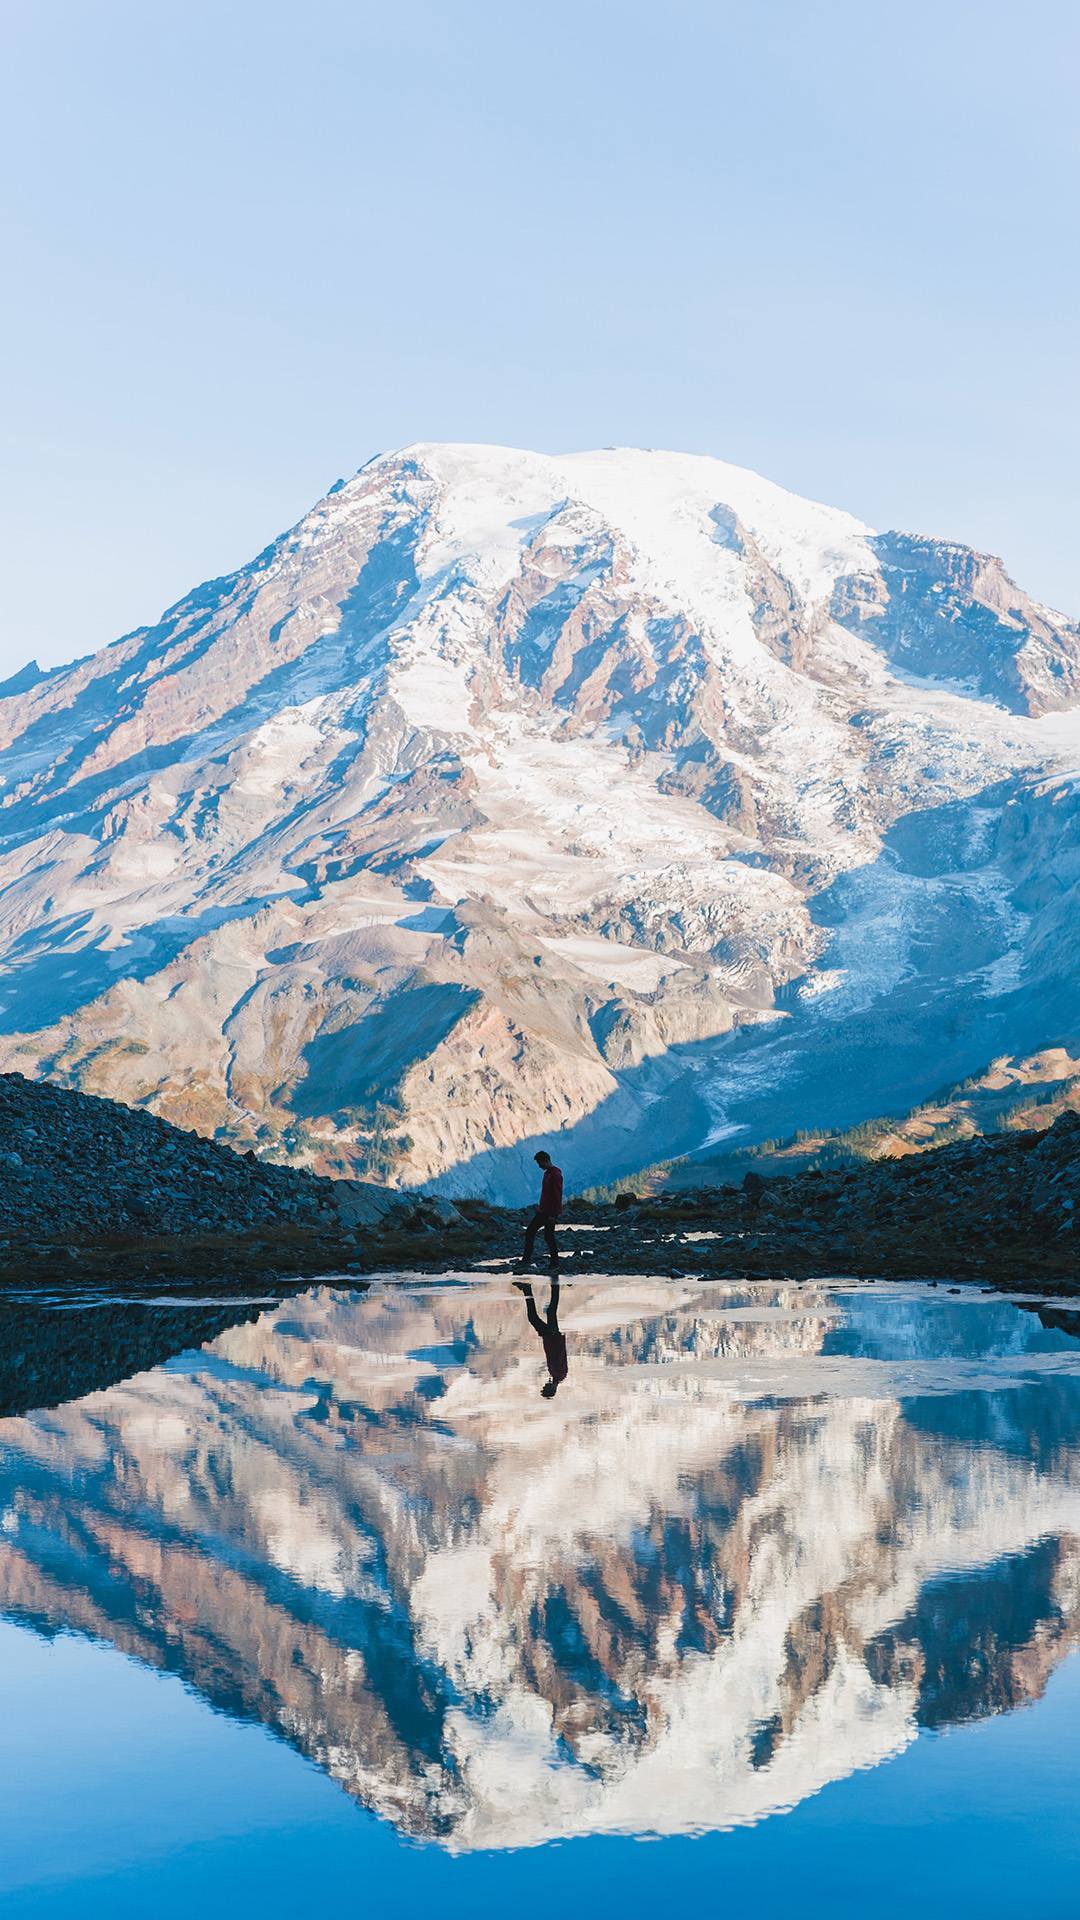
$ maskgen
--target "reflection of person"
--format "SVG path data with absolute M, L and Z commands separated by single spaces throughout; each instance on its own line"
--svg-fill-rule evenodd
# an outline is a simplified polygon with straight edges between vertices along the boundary
M 522 1256 L 517 1271 L 525 1271 L 531 1263 L 537 1233 L 542 1229 L 548 1251 L 550 1268 L 554 1271 L 558 1268 L 558 1250 L 555 1234 L 555 1223 L 562 1211 L 563 1199 L 563 1178 L 561 1170 L 554 1165 L 549 1154 L 541 1149 L 533 1157 L 544 1173 L 537 1208 L 527 1225 Z
M 541 1389 L 542 1396 L 548 1399 L 553 1398 L 560 1384 L 568 1375 L 566 1339 L 558 1324 L 558 1312 L 560 1289 L 558 1279 L 551 1281 L 549 1304 L 543 1319 L 538 1312 L 530 1283 L 519 1281 L 515 1283 L 525 1297 L 527 1314 L 530 1323 L 542 1341 L 549 1377 Z

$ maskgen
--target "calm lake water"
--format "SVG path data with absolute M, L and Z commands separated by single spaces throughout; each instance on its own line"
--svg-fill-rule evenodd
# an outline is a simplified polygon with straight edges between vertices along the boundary
M 553 1316 L 544 1282 L 531 1302 L 507 1282 L 378 1282 L 365 1293 L 318 1287 L 104 1391 L 0 1425 L 0 1913 L 75 1917 L 333 1913 L 573 1915 L 689 1903 L 705 1913 L 1062 1916 L 1080 1914 L 1080 1350 L 1068 1313 L 972 1288 L 767 1283 L 742 1286 L 613 1279 L 566 1284 Z

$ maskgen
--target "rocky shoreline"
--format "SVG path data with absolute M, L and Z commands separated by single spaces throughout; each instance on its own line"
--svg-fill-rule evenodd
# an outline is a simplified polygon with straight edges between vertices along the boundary
M 377 1273 L 506 1273 L 519 1251 L 525 1214 L 476 1200 L 448 1201 L 269 1165 L 110 1102 L 10 1075 L 0 1079 L 0 1417 L 76 1397 L 198 1345 L 317 1279 L 360 1289 Z M 1068 1112 L 1043 1132 L 1009 1133 L 855 1167 L 683 1191 L 623 1194 L 604 1206 L 571 1197 L 560 1230 L 562 1272 L 570 1279 L 601 1273 L 709 1280 L 854 1278 L 971 1281 L 1068 1298 L 1080 1292 L 1080 1119 Z M 1042 1306 L 1074 1331 L 1075 1310 Z M 64 1311 L 86 1303 L 94 1312 Z
M 494 1271 L 517 1254 L 524 1213 L 469 1199 L 454 1201 L 270 1165 L 169 1125 L 150 1114 L 10 1074 L 0 1076 L 0 1287 L 122 1288 L 136 1293 L 177 1284 L 202 1290 L 239 1283 L 279 1295 L 314 1275 L 353 1278 L 397 1268 L 428 1272 Z M 560 1232 L 563 1270 L 715 1278 L 823 1276 L 974 1279 L 1068 1294 L 1080 1289 L 1080 1117 L 1067 1112 L 1047 1129 L 978 1138 L 898 1159 L 726 1186 L 615 1197 L 607 1206 L 570 1199 Z

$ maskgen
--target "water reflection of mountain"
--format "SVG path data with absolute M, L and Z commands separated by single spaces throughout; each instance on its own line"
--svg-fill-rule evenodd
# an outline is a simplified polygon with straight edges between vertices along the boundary
M 1004 1710 L 1035 1696 L 1080 1631 L 1080 1461 L 1070 1439 L 1080 1416 L 1080 1347 L 1003 1302 L 930 1305 L 908 1293 L 852 1295 L 841 1313 L 826 1291 L 633 1284 L 563 1290 L 571 1375 L 554 1402 L 539 1398 L 543 1359 L 519 1299 L 488 1288 L 310 1294 L 221 1335 L 210 1348 L 51 1413 L 0 1423 L 0 1609 L 46 1631 L 73 1627 L 183 1676 L 216 1705 L 274 1728 L 405 1832 L 459 1848 L 521 1844 L 587 1831 L 671 1831 L 755 1820 L 901 1748 L 917 1730 Z

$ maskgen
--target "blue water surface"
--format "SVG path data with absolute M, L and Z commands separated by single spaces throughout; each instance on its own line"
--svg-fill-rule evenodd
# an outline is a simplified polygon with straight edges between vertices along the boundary
M 965 1292 L 768 1285 L 738 1289 L 613 1282 L 562 1289 L 569 1371 L 554 1400 L 541 1398 L 547 1348 L 506 1285 L 314 1290 L 174 1362 L 66 1407 L 0 1423 L 0 1893 L 4 1918 L 339 1913 L 577 1915 L 686 1906 L 712 1913 L 1065 1916 L 1080 1913 L 1080 1457 L 1080 1345 L 1052 1309 Z M 640 1777 L 655 1795 L 651 1819 L 627 1826 L 619 1797 Z

